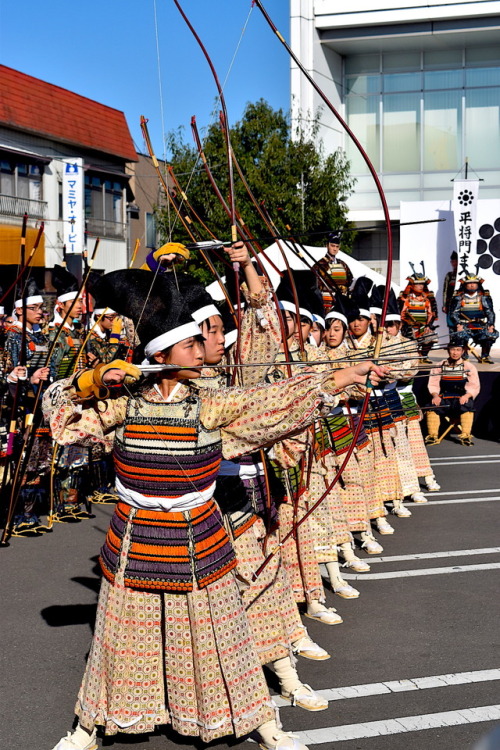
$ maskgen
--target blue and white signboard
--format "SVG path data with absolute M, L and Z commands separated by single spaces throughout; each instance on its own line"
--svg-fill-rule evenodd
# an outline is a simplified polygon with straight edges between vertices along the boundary
M 66 246 L 67 254 L 83 253 L 84 249 L 84 179 L 83 158 L 63 159 L 62 199 L 63 217 L 63 242 Z

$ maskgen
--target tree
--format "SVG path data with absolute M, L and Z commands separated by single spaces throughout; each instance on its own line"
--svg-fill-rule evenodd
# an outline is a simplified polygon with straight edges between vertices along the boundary
M 289 224 L 295 236 L 304 235 L 299 239 L 306 244 L 323 244 L 324 236 L 312 234 L 348 228 L 346 202 L 354 186 L 354 179 L 349 176 L 349 163 L 342 149 L 326 156 L 321 143 L 315 142 L 320 119 L 317 115 L 307 137 L 300 126 L 292 134 L 289 117 L 280 109 L 275 111 L 264 99 L 247 105 L 241 120 L 230 129 L 231 142 L 235 155 L 254 194 L 263 203 L 280 232 L 286 233 L 285 225 Z M 195 147 L 185 143 L 182 129 L 168 134 L 170 163 L 191 204 L 204 222 L 220 240 L 229 238 L 230 223 L 207 178 Z M 228 169 L 224 137 L 218 123 L 209 127 L 204 143 L 204 152 L 222 195 L 228 199 Z M 270 244 L 269 231 L 259 216 L 235 170 L 235 200 L 237 209 L 254 236 L 262 239 L 261 245 Z M 164 210 L 157 213 L 162 235 L 180 241 L 188 241 L 188 237 L 178 219 L 173 222 L 172 213 Z M 199 276 L 205 277 L 202 259 L 194 258 L 189 270 Z M 343 235 L 343 249 L 349 248 L 353 238 L 353 231 Z

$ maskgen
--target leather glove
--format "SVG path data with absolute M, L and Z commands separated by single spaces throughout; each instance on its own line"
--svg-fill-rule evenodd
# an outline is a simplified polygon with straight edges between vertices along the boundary
M 116 344 L 120 342 L 122 329 L 123 329 L 123 323 L 122 318 L 118 316 L 113 320 L 110 335 L 110 343 Z
M 126 374 L 124 382 L 129 384 L 139 379 L 142 373 L 139 368 L 132 364 L 121 360 L 114 360 L 107 364 L 101 364 L 91 370 L 86 370 L 77 375 L 73 383 L 76 389 L 79 399 L 86 400 L 93 398 L 104 399 L 108 397 L 110 392 L 108 387 L 103 380 L 105 373 L 111 370 L 116 369 L 123 370 Z

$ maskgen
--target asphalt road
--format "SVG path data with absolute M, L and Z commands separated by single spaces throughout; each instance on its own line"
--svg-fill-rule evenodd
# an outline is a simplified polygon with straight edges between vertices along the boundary
M 370 574 L 353 576 L 362 596 L 356 601 L 343 601 L 328 591 L 328 599 L 344 617 L 344 625 L 330 627 L 306 620 L 310 635 L 333 655 L 327 662 L 298 661 L 301 678 L 330 699 L 328 710 L 312 713 L 285 705 L 280 712 L 285 727 L 297 732 L 311 749 L 380 750 L 468 750 L 500 721 L 499 585 L 500 575 L 500 444 L 477 440 L 475 446 L 467 449 L 447 440 L 430 451 L 442 492 L 429 494 L 430 503 L 412 507 L 412 518 L 392 520 L 397 534 L 380 538 L 385 547 L 383 555 L 373 559 Z M 95 506 L 95 518 L 72 525 L 57 525 L 53 533 L 34 539 L 13 539 L 9 548 L 0 550 L 2 621 L 0 685 L 0 748 L 8 750 L 49 750 L 71 726 L 74 703 L 91 637 L 99 581 L 96 561 L 111 511 L 109 507 Z M 152 736 L 108 738 L 102 747 L 121 749 L 164 750 L 192 746 L 169 732 Z M 236 746 L 233 740 L 210 746 L 219 749 Z M 257 747 L 248 741 L 237 744 L 243 750 Z

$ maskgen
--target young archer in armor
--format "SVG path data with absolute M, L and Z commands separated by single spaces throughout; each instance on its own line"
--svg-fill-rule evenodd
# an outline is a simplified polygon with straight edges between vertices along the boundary
M 315 659 L 326 659 L 330 656 L 309 638 L 300 617 L 280 554 L 276 554 L 272 564 L 253 582 L 252 577 L 264 560 L 267 551 L 276 545 L 276 511 L 272 497 L 268 496 L 261 451 L 231 460 L 223 460 L 217 477 L 216 494 L 237 559 L 237 575 L 241 583 L 241 594 L 261 664 L 271 664 L 279 680 L 282 697 L 307 710 L 316 711 L 326 709 L 328 703 L 300 680 L 292 661 L 291 652 Z M 240 242 L 228 251 L 232 262 L 238 262 L 245 280 L 241 293 L 248 305 L 241 318 L 240 361 L 247 365 L 268 360 L 279 343 L 279 323 L 273 301 L 265 280 L 258 276 L 244 245 Z M 224 351 L 231 347 L 231 337 L 226 341 L 222 310 L 215 306 L 210 296 L 202 287 L 192 287 L 183 294 L 193 317 L 200 326 L 205 340 L 205 363 L 211 365 L 195 383 L 202 388 L 228 387 L 232 372 L 223 370 Z M 245 386 L 258 383 L 262 367 L 245 367 L 240 379 Z M 223 307 L 229 312 L 227 302 Z M 182 289 L 182 277 L 178 279 Z M 234 330 L 234 321 L 229 330 Z
M 7 326 L 5 349 L 12 365 L 15 369 L 6 379 L 12 383 L 17 383 L 21 362 L 25 361 L 27 378 L 24 383 L 20 382 L 17 387 L 22 388 L 22 393 L 19 401 L 24 421 L 31 415 L 36 389 L 54 373 L 46 364 L 48 349 L 47 338 L 40 328 L 43 312 L 44 301 L 36 286 L 35 280 L 30 279 L 25 290 L 26 328 L 25 350 L 22 352 L 23 330 L 23 299 L 15 300 L 14 307 L 16 321 Z M 44 478 L 47 474 L 50 466 L 51 452 L 51 440 L 47 429 L 40 426 L 37 430 L 19 497 L 12 530 L 14 535 L 36 532 L 42 528 L 39 516 L 45 495 Z
M 437 482 L 431 466 L 420 426 L 422 415 L 413 391 L 414 378 L 418 361 L 417 345 L 415 341 L 404 337 L 401 332 L 401 319 L 395 294 L 391 291 L 385 323 L 385 338 L 387 343 L 386 352 L 391 357 L 391 351 L 414 361 L 406 371 L 401 371 L 396 382 L 396 388 L 406 420 L 405 427 L 412 459 L 418 478 L 423 477 L 428 491 L 437 491 L 441 488 Z
M 459 419 L 461 430 L 459 441 L 464 445 L 469 446 L 474 445 L 471 434 L 474 416 L 474 400 L 480 391 L 480 383 L 477 369 L 467 360 L 463 358 L 465 349 L 460 340 L 452 339 L 448 346 L 448 357 L 435 368 L 431 370 L 428 385 L 428 389 L 432 399 L 432 408 L 427 411 L 427 424 L 428 434 L 425 443 L 432 445 L 437 443 L 440 424 L 440 416 L 445 416 L 451 419 Z
M 56 744 L 56 750 L 96 750 L 96 725 L 104 725 L 107 734 L 153 732 L 158 725 L 170 723 L 178 733 L 208 742 L 232 733 L 239 737 L 254 731 L 263 750 L 305 750 L 299 739 L 278 729 L 266 684 L 253 643 L 234 572 L 237 562 L 214 498 L 215 482 L 222 455 L 231 459 L 295 433 L 317 418 L 334 391 L 352 382 L 364 382 L 368 372 L 375 381 L 386 372 L 367 362 L 342 371 L 303 374 L 281 383 L 250 388 L 199 389 L 189 383 L 200 376 L 204 353 L 200 329 L 192 318 L 181 294 L 161 277 L 153 279 L 150 273 L 137 270 L 109 273 L 101 282 L 112 307 L 133 320 L 148 360 L 166 367 L 133 391 L 125 381 L 124 395 L 109 399 L 109 384 L 140 378 L 138 367 L 119 361 L 82 372 L 52 385 L 45 395 L 43 406 L 55 439 L 64 444 L 103 442 L 114 446 L 119 500 L 100 556 L 103 573 L 94 637 L 76 709 L 80 724 L 74 732 Z
M 82 298 L 78 296 L 79 283 L 75 276 L 67 271 L 64 267 L 56 264 L 52 271 L 52 283 L 57 291 L 57 296 L 54 311 L 54 316 L 49 325 L 49 336 L 51 343 L 57 335 L 57 344 L 53 355 L 55 370 L 55 379 L 60 379 L 69 376 L 77 369 L 86 366 L 86 357 L 82 347 L 83 342 L 80 330 L 76 327 L 75 323 L 80 321 L 83 308 Z M 71 312 L 63 325 L 63 321 L 68 311 Z
M 423 363 L 431 363 L 428 356 L 433 344 L 437 342 L 437 336 L 434 332 L 434 325 L 438 317 L 437 305 L 434 294 L 428 287 L 430 280 L 426 275 L 423 262 L 421 262 L 422 273 L 415 272 L 414 264 L 410 263 L 413 272 L 407 279 L 407 287 L 400 293 L 399 302 L 402 325 L 402 332 L 405 337 L 417 340 Z
M 495 327 L 495 316 L 492 299 L 489 292 L 483 289 L 483 279 L 476 274 L 466 273 L 451 301 L 449 314 L 455 328 L 453 339 L 465 347 L 471 337 L 475 344 L 481 345 L 481 362 L 490 364 L 494 361 L 490 358 L 490 351 L 494 341 L 498 338 L 499 334 Z

